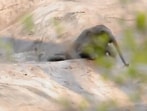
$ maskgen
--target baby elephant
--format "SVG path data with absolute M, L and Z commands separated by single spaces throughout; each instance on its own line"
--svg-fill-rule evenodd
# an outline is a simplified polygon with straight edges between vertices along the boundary
M 84 58 L 94 60 L 99 57 L 101 56 L 108 55 L 114 57 L 115 57 L 115 54 L 110 46 L 110 42 L 111 43 L 115 46 L 118 53 L 121 59 L 125 66 L 129 66 L 128 65 L 125 61 L 123 57 L 117 42 L 114 37 L 110 29 L 103 25 L 97 25 L 95 26 L 85 30 L 81 33 L 77 39 L 73 44 L 69 50 L 64 53 L 60 54 L 56 54 L 55 57 L 49 59 L 49 61 L 57 61 L 69 59 L 82 58 Z

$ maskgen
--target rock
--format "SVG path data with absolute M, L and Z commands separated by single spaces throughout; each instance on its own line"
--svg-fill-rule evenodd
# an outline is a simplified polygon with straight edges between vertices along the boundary
M 104 80 L 102 76 L 95 69 L 93 65 L 90 61 L 82 60 L 71 60 L 67 61 L 55 62 L 49 63 L 45 62 L 39 63 L 30 63 L 8 64 L 0 64 L 0 90 L 0 108 L 4 111 L 22 111 L 26 110 L 31 111 L 40 111 L 51 110 L 58 111 L 64 108 L 68 108 L 68 107 L 80 109 L 80 105 L 85 104 L 85 109 L 89 110 L 93 107 L 98 106 L 101 102 L 108 101 L 115 101 L 119 107 L 123 107 L 131 105 L 131 103 L 128 98 L 126 94 L 121 90 L 112 82 L 108 80 Z M 66 106 L 64 102 L 68 101 L 70 106 Z
M 113 106 L 116 102 L 118 106 L 121 110 L 125 108 L 129 110 L 133 103 L 129 99 L 128 95 L 113 82 L 110 80 L 105 80 L 100 70 L 100 66 L 95 67 L 95 65 L 91 61 L 81 60 L 72 60 L 56 62 L 45 62 L 46 59 L 56 53 L 66 50 L 84 29 L 88 28 L 97 24 L 103 24 L 109 27 L 116 36 L 116 40 L 120 38 L 120 34 L 123 29 L 120 26 L 120 21 L 130 26 L 135 22 L 134 13 L 128 13 L 128 10 L 135 12 L 137 9 L 142 10 L 146 9 L 147 5 L 146 0 L 134 1 L 130 4 L 125 4 L 121 5 L 117 0 L 56 0 L 20 0 L 22 1 L 14 0 L 0 0 L 0 36 L 5 39 L 3 43 L 7 44 L 9 47 L 3 47 L 6 45 L 0 47 L 0 56 L 1 60 L 8 63 L 0 63 L 0 110 L 5 111 L 60 111 L 85 110 L 94 111 L 104 102 L 109 101 L 113 111 Z M 9 61 L 6 56 L 6 62 L 4 58 L 7 53 L 7 48 L 9 52 L 10 45 L 12 53 L 10 56 L 15 59 L 14 61 Z M 38 63 L 38 56 L 43 53 L 42 60 Z M 115 69 L 116 73 L 121 69 Z
M 49 4 L 49 1 L 45 0 L 20 0 L 22 1 L 14 0 L 10 0 L 4 1 L 6 0 L 1 0 L 0 3 L 0 14 L 1 12 L 0 17 L 0 32 L 1 32 L 8 29 L 8 27 L 14 26 L 12 25 L 17 22 L 18 22 L 18 20 L 22 19 L 23 16 L 27 13 L 31 11 L 40 5 L 48 2 Z

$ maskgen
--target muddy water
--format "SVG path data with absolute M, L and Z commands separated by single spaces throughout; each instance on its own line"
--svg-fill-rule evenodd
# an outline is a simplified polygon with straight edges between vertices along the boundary
M 0 40 L 0 61 L 3 62 L 12 62 L 12 63 L 16 62 L 20 62 L 37 61 L 45 61 L 50 57 L 52 57 L 55 53 L 60 52 L 62 52 L 66 50 L 66 49 L 63 45 L 55 43 L 49 42 L 44 42 L 36 41 L 32 41 L 20 39 L 16 39 L 9 37 L 1 37 Z

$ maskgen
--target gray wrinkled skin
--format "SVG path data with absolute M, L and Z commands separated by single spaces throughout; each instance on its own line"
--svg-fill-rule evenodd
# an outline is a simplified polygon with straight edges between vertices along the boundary
M 109 45 L 111 42 L 115 47 L 120 57 L 125 66 L 127 66 L 129 65 L 125 62 L 124 57 L 123 57 L 119 47 L 116 40 L 115 39 L 110 29 L 103 25 L 97 25 L 88 29 L 86 29 L 82 32 L 74 43 L 72 47 L 66 52 L 62 54 L 57 54 L 52 58 L 48 60 L 50 61 L 54 61 L 70 59 L 83 58 L 84 58 L 88 59 L 93 60 L 99 57 L 99 56 L 103 56 L 107 55 L 113 57 L 117 56 L 116 55 L 115 53 Z

